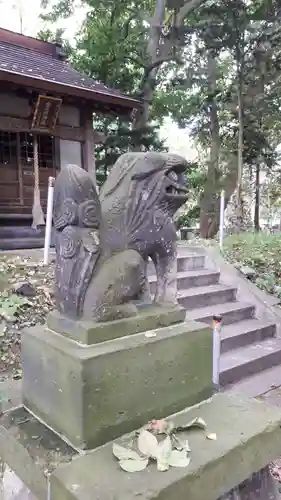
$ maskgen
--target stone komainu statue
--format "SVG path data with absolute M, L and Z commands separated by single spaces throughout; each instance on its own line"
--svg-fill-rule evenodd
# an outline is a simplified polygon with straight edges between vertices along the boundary
M 57 306 L 60 312 L 74 319 L 82 318 L 86 320 L 103 321 L 116 319 L 137 314 L 136 301 L 151 301 L 146 272 L 147 261 L 150 256 L 155 265 L 157 278 L 156 293 L 153 301 L 160 305 L 176 304 L 176 229 L 172 220 L 176 211 L 187 200 L 187 191 L 184 173 L 188 164 L 182 157 L 170 154 L 148 152 L 150 153 L 126 153 L 117 160 L 101 190 L 99 198 L 91 178 L 86 171 L 74 165 L 70 165 L 62 169 L 55 183 L 54 204 L 54 225 L 56 233 L 56 270 L 55 274 Z

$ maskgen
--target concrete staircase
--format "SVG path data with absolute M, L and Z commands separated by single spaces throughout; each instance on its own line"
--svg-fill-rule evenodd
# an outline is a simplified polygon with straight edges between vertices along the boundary
M 193 252 L 186 249 L 180 249 L 178 257 L 178 301 L 187 311 L 187 318 L 211 324 L 213 315 L 220 314 L 223 318 L 221 349 L 221 366 L 220 381 L 222 386 L 232 390 L 242 392 L 249 396 L 257 396 L 269 390 L 274 386 L 281 385 L 281 339 L 277 335 L 277 328 L 275 322 L 266 318 L 258 319 L 256 307 L 251 301 L 251 294 L 247 303 L 237 298 L 237 288 L 231 285 L 222 284 L 220 271 L 212 269 L 207 269 L 205 265 L 206 257 L 204 253 L 199 251 Z M 155 290 L 156 276 L 152 262 L 149 269 L 151 292 Z

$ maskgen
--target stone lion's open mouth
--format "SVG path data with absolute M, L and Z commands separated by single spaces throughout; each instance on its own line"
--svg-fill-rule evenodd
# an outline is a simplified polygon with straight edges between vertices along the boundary
M 182 199 L 187 198 L 188 190 L 186 186 L 187 182 L 186 178 L 184 174 L 186 170 L 186 164 L 175 164 L 172 168 L 168 169 L 165 176 L 166 178 L 166 184 L 165 188 L 166 196 L 170 198 L 178 198 Z

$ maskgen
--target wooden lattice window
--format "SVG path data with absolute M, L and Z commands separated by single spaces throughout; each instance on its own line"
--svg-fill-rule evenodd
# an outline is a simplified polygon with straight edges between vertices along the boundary
M 55 156 L 54 139 L 52 136 L 42 135 L 38 135 L 38 152 L 39 168 L 54 168 L 55 162 Z M 21 132 L 20 135 L 20 157 L 22 165 L 28 165 L 33 164 L 33 134 L 25 132 Z
M 17 166 L 17 134 L 12 132 L 0 131 L 0 165 L 12 165 Z

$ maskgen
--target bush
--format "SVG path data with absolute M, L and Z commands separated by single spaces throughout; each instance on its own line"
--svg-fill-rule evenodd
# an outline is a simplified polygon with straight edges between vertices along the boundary
M 176 224 L 178 229 L 185 228 L 193 227 L 198 222 L 200 215 L 200 207 L 196 205 L 186 212 L 178 216 L 176 220 Z
M 225 240 L 223 253 L 228 260 L 239 268 L 243 266 L 247 266 L 253 269 L 255 273 L 253 280 L 258 287 L 281 298 L 281 234 L 253 233 L 243 233 L 229 236 Z

